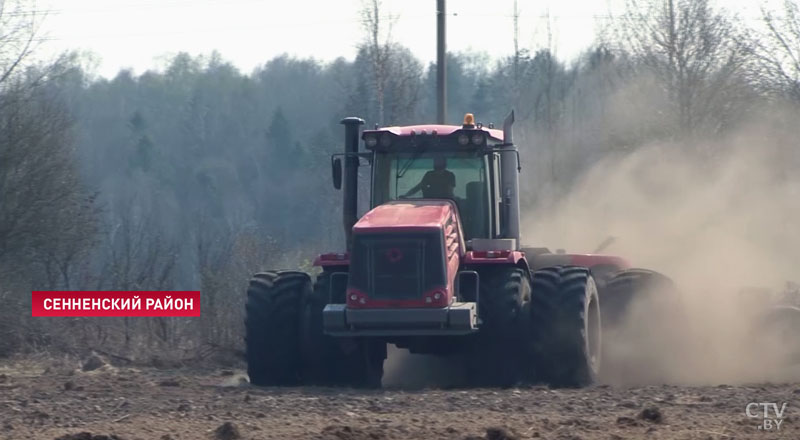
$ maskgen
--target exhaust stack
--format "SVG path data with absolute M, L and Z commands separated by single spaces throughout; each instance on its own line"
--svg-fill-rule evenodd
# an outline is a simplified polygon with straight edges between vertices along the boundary
M 357 220 L 357 194 L 359 158 L 357 156 L 359 144 L 359 136 L 360 126 L 364 124 L 364 120 L 357 117 L 348 117 L 339 122 L 345 126 L 344 160 L 343 209 L 343 221 L 347 251 L 351 251 L 352 243 L 352 229 Z
M 513 109 L 505 119 L 503 124 L 504 142 L 502 162 L 502 196 L 506 211 L 506 224 L 503 233 L 504 238 L 514 239 L 515 243 L 515 249 L 519 249 L 521 238 L 520 224 L 519 187 L 519 172 L 520 168 L 519 157 L 517 148 L 513 143 L 512 127 L 514 122 L 514 112 Z
M 504 138 L 503 142 L 507 144 L 513 144 L 513 129 L 512 129 L 515 119 L 514 111 L 512 110 L 506 117 L 503 124 L 503 130 Z

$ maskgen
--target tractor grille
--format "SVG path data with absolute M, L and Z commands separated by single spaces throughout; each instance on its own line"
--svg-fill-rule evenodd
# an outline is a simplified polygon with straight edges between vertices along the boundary
M 441 233 L 427 233 L 410 237 L 406 235 L 357 235 L 354 239 L 353 254 L 351 264 L 350 283 L 373 299 L 411 300 L 420 299 L 424 292 L 435 286 L 444 285 L 444 259 L 441 249 Z

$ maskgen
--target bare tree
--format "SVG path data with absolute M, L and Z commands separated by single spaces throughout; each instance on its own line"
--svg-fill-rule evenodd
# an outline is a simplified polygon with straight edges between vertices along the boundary
M 84 195 L 82 200 L 75 200 L 61 212 L 71 221 L 60 223 L 61 240 L 52 240 L 44 250 L 40 260 L 46 276 L 46 287 L 51 290 L 62 289 L 70 290 L 75 289 L 86 289 L 90 287 L 93 280 L 91 273 L 91 253 L 94 246 L 98 244 L 99 221 L 101 210 L 97 203 L 98 193 Z
M 112 220 L 106 241 L 108 248 L 107 252 L 105 275 L 102 280 L 103 286 L 113 290 L 163 290 L 170 287 L 172 274 L 175 268 L 175 246 L 159 234 L 160 228 L 152 214 L 132 203 L 124 204 L 123 211 Z
M 0 85 L 0 284 L 6 297 L 0 310 L 0 338 L 10 346 L 24 342 L 40 342 L 61 332 L 28 318 L 31 289 L 54 289 L 73 288 L 82 282 L 90 251 L 95 242 L 98 211 L 95 196 L 86 190 L 79 176 L 74 150 L 73 121 L 57 90 L 47 87 L 48 74 L 33 66 L 13 72 L 20 65 L 18 58 L 8 67 Z M 51 73 L 57 70 L 51 65 L 44 68 Z
M 777 15 L 763 7 L 762 14 L 767 29 L 765 41 L 760 45 L 759 56 L 763 70 L 762 79 L 769 90 L 797 102 L 800 102 L 800 8 L 797 2 L 792 0 L 784 0 L 782 14 Z
M 276 246 L 270 237 L 262 231 L 255 230 L 241 226 L 215 225 L 207 219 L 200 219 L 196 225 L 194 241 L 196 245 L 197 265 L 201 288 L 203 317 L 199 331 L 201 337 L 197 342 L 217 347 L 237 347 L 242 342 L 243 326 L 242 328 L 245 293 L 248 281 L 253 274 L 275 263 Z
M 625 13 L 621 19 L 617 37 L 623 48 L 631 53 L 648 73 L 654 76 L 663 87 L 673 120 L 675 134 L 693 134 L 701 127 L 714 131 L 719 130 L 735 112 L 742 109 L 737 99 L 742 89 L 746 86 L 741 75 L 746 65 L 751 59 L 752 46 L 738 28 L 734 19 L 711 7 L 708 0 L 628 0 Z
M 519 44 L 519 19 L 521 14 L 518 5 L 517 0 L 515 0 L 513 6 L 513 11 L 512 15 L 513 19 L 513 33 L 514 31 L 513 40 L 514 49 L 513 62 L 513 81 L 514 89 L 513 91 L 515 95 L 519 93 L 520 73 L 520 68 L 521 58 L 526 55 L 523 50 L 520 49 Z
M 36 47 L 37 39 L 37 32 L 40 21 L 35 2 L 30 0 L 8 0 L 0 2 L 0 84 L 4 83 L 11 78 L 18 69 L 23 66 Z
M 389 73 L 385 91 L 388 113 L 393 122 L 400 123 L 410 121 L 415 116 L 422 86 L 423 66 L 408 49 L 398 46 L 393 46 L 390 51 Z
M 11 349 L 22 343 L 37 344 L 61 333 L 54 329 L 55 322 L 44 323 L 29 319 L 29 291 L 39 288 L 70 288 L 84 279 L 86 258 L 94 242 L 98 209 L 93 195 L 86 191 L 79 177 L 74 152 L 73 120 L 57 90 L 46 86 L 74 60 L 66 54 L 52 63 L 32 62 L 32 54 L 38 43 L 37 33 L 41 18 L 34 1 L 18 0 L 0 1 L 0 278 L 2 305 L 0 312 L 0 351 Z
M 18 265 L 25 271 L 36 270 L 42 264 L 58 264 L 63 283 L 69 283 L 68 266 L 75 261 L 76 256 L 87 249 L 94 232 L 95 199 L 83 190 L 72 154 L 72 121 L 59 101 L 42 89 L 29 89 L 23 82 L 7 88 L 0 96 L 0 259 L 6 268 Z
M 391 32 L 394 21 L 392 17 L 385 18 L 387 23 L 383 23 L 381 15 L 382 2 L 378 0 L 372 0 L 363 4 L 362 15 L 363 25 L 367 38 L 364 46 L 371 64 L 373 85 L 375 89 L 378 115 L 378 124 L 383 125 L 385 121 L 385 94 L 389 76 L 391 57 Z
M 171 242 L 160 231 L 161 229 L 152 211 L 142 204 L 139 198 L 134 196 L 119 201 L 119 209 L 110 211 L 110 222 L 106 229 L 105 246 L 100 257 L 103 262 L 98 279 L 98 288 L 123 291 L 140 290 L 168 290 L 172 288 L 177 261 L 177 245 Z M 154 318 L 144 323 L 149 330 L 145 336 L 154 335 L 159 344 L 174 344 L 172 318 Z M 139 321 L 126 317 L 122 321 L 122 336 L 126 350 L 131 348 Z M 112 329 L 97 329 L 101 333 Z M 114 327 L 112 323 L 108 323 L 109 327 Z

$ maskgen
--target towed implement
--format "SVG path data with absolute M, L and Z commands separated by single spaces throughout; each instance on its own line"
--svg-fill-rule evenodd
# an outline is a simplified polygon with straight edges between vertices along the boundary
M 475 123 L 472 114 L 466 114 L 463 125 L 419 125 L 360 131 L 363 119 L 345 118 L 345 150 L 331 157 L 334 188 L 343 189 L 343 219 L 347 250 L 320 255 L 314 262 L 322 271 L 315 279 L 300 271 L 270 271 L 256 274 L 250 282 L 246 307 L 246 340 L 248 371 L 252 384 L 267 386 L 324 385 L 380 387 L 388 343 L 414 353 L 459 356 L 471 385 L 507 386 L 522 381 L 540 381 L 556 386 L 584 386 L 596 380 L 601 364 L 601 335 L 606 313 L 605 296 L 616 312 L 623 309 L 637 291 L 658 275 L 653 272 L 630 268 L 625 259 L 604 255 L 571 255 L 520 245 L 519 152 L 512 139 L 513 111 L 505 120 L 502 131 Z M 371 167 L 370 210 L 358 219 L 357 172 L 363 161 Z

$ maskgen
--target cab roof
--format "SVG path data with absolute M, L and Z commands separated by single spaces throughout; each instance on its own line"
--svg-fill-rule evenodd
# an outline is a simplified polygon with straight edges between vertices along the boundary
M 434 131 L 439 136 L 448 136 L 459 130 L 482 131 L 488 134 L 488 136 L 496 141 L 500 142 L 504 141 L 503 131 L 498 129 L 491 129 L 483 127 L 479 128 L 467 128 L 455 125 L 424 124 L 420 125 L 398 126 L 383 127 L 373 130 L 364 130 L 363 134 L 388 132 L 397 136 L 409 136 L 425 134 L 430 136 Z

